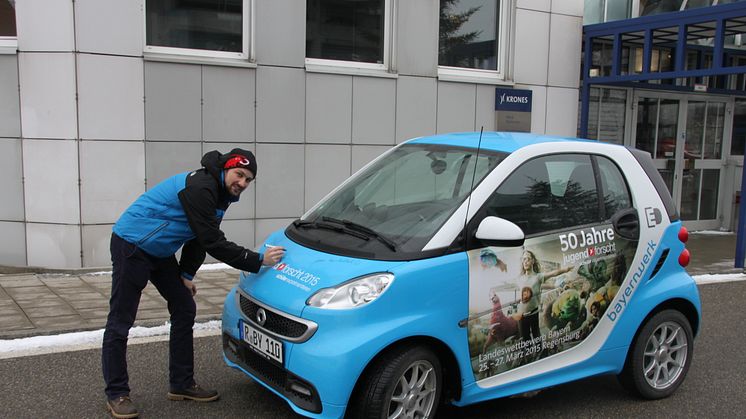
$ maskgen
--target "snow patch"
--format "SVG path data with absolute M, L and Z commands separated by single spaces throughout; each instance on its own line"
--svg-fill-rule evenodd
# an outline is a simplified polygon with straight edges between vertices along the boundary
M 102 342 L 104 330 L 100 330 L 66 333 L 57 335 L 37 336 L 7 340 L 0 340 L 0 359 L 3 359 L 35 355 L 100 348 Z M 169 335 L 170 323 L 166 321 L 163 325 L 151 327 L 136 326 L 130 329 L 128 344 L 139 344 L 151 342 L 168 340 Z M 203 323 L 194 324 L 194 337 L 219 335 L 221 331 L 221 320 L 213 320 Z
M 226 270 L 234 270 L 236 269 L 224 263 L 214 263 L 210 264 L 203 264 L 197 271 L 205 271 Z M 85 275 L 97 276 L 104 275 L 111 275 L 113 271 L 99 271 L 97 272 L 86 273 Z
M 721 283 L 725 282 L 746 281 L 746 274 L 742 273 L 735 273 L 731 274 L 707 274 L 692 276 L 697 284 L 702 284 Z
M 730 231 L 710 230 L 702 230 L 698 231 L 690 231 L 689 234 L 703 235 L 722 236 L 726 236 L 735 234 L 736 233 Z

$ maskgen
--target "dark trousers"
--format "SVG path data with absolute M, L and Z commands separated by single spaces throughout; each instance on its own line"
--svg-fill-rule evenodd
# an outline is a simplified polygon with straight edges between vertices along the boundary
M 169 381 L 171 390 L 182 390 L 194 384 L 193 375 L 193 326 L 196 313 L 196 305 L 189 289 L 183 285 L 178 264 L 175 257 L 157 258 L 146 253 L 139 248 L 113 233 L 110 247 L 113 267 L 110 309 L 103 338 L 102 353 L 102 368 L 106 387 L 105 392 L 108 398 L 112 399 L 129 394 L 126 354 L 128 333 L 135 319 L 142 291 L 150 280 L 167 302 L 171 321 L 169 351 Z

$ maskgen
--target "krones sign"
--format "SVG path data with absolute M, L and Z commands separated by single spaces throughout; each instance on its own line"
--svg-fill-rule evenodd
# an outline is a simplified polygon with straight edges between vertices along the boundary
M 495 101 L 496 121 L 496 130 L 501 131 L 526 132 L 530 132 L 531 118 L 532 91 L 528 90 L 510 89 L 496 88 Z

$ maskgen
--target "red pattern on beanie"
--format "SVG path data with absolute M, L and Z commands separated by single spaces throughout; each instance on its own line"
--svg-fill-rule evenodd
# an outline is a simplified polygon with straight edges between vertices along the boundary
M 224 166 L 224 169 L 228 169 L 236 167 L 246 168 L 248 169 L 250 165 L 250 161 L 247 157 L 235 154 L 227 160 Z

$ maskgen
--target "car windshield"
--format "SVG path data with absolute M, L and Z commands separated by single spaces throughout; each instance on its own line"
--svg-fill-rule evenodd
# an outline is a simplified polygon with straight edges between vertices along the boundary
M 481 150 L 478 155 L 476 150 L 463 147 L 421 144 L 406 144 L 392 150 L 385 156 L 355 175 L 351 180 L 323 201 L 305 217 L 293 224 L 298 235 L 312 235 L 312 243 L 335 248 L 335 253 L 356 254 L 355 250 L 361 251 L 371 258 L 405 258 L 413 252 L 419 252 L 464 200 L 470 192 L 507 154 Z

